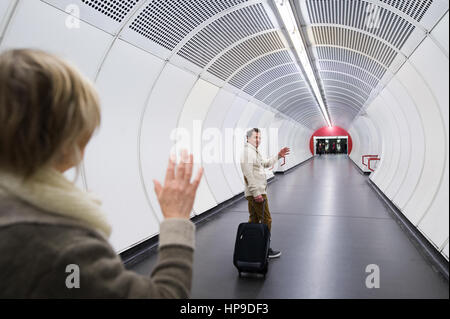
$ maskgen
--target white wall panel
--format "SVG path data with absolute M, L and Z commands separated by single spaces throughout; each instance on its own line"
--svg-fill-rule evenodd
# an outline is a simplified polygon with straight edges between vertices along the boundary
M 282 124 L 279 129 L 278 138 L 279 143 L 277 152 L 280 149 L 289 145 L 288 137 L 290 130 L 290 124 L 287 120 L 283 120 Z M 282 166 L 281 167 L 282 162 L 280 161 L 278 166 L 278 170 L 280 171 L 284 171 L 288 169 L 292 161 L 292 158 L 286 158 L 286 164 Z
M 270 129 L 276 134 L 271 135 L 269 145 L 269 154 L 276 154 L 283 146 L 282 136 L 281 132 L 281 128 L 284 123 L 284 119 L 278 118 L 275 116 L 273 121 L 270 124 Z M 274 167 L 274 172 L 280 172 L 284 171 L 284 166 L 279 166 L 282 164 L 280 163 Z
M 302 139 L 305 139 L 309 141 L 309 136 L 307 136 L 306 131 L 305 129 L 300 126 L 296 128 L 295 134 L 293 138 L 293 146 L 291 147 L 295 148 L 296 152 L 296 164 L 297 164 L 305 160 L 305 151 L 303 148 L 304 146 Z M 305 149 L 309 151 L 309 147 Z
M 434 120 L 433 125 L 435 130 L 433 133 L 442 135 L 433 135 L 434 148 L 433 152 L 439 158 L 433 159 L 433 172 L 436 179 L 432 182 L 438 187 L 433 197 L 430 193 L 430 201 L 427 206 L 423 203 L 423 207 L 426 211 L 425 214 L 419 222 L 419 227 L 439 248 L 447 238 L 449 233 L 449 203 L 448 199 L 449 189 L 449 148 L 448 144 L 449 138 L 449 93 L 448 89 L 449 85 L 449 66 L 448 59 L 436 44 L 429 39 L 426 39 L 411 60 L 426 83 L 437 105 L 435 117 L 440 116 L 439 120 Z M 429 56 L 433 57 L 430 61 Z
M 102 117 L 101 126 L 98 132 L 91 140 L 86 150 L 85 161 L 86 178 L 88 188 L 101 196 L 103 203 L 103 207 L 113 227 L 111 241 L 116 250 L 120 251 L 138 242 L 155 234 L 159 231 L 159 225 L 148 202 L 142 185 L 139 171 L 138 148 L 138 138 L 140 117 L 152 85 L 165 62 L 141 50 L 122 41 L 117 41 L 114 45 L 103 66 L 96 83 L 102 102 Z M 128 79 L 133 79 L 133 85 L 126 85 Z
M 449 236 L 449 203 L 448 199 L 449 193 L 449 177 L 448 166 L 442 178 L 442 183 L 433 201 L 426 214 L 420 222 L 418 228 L 439 248 Z
M 350 129 L 348 129 L 348 133 L 351 135 L 352 139 L 352 150 L 349 156 L 353 161 L 356 164 L 362 169 L 360 152 L 359 134 L 356 128 L 357 118 L 353 123 Z
M 5 0 L 0 2 L 0 24 L 3 24 L 5 18 L 6 18 L 5 16 L 8 11 L 9 6 L 14 2 L 11 0 Z
M 267 137 L 268 141 L 268 143 L 266 153 L 267 151 L 266 156 L 269 157 L 269 156 L 277 154 L 277 151 L 278 153 L 280 149 L 279 134 L 279 128 L 277 124 L 281 125 L 281 121 L 277 117 L 275 113 L 273 113 L 269 115 L 266 123 L 265 126 L 267 129 L 269 136 Z M 276 172 L 280 164 L 278 163 L 277 163 L 272 171 L 272 173 Z
M 274 122 L 272 127 L 278 131 L 278 140 L 277 138 L 278 147 L 276 150 L 274 145 L 272 149 L 271 147 L 271 152 L 275 153 L 279 151 L 280 149 L 286 145 L 285 138 L 286 140 L 285 133 L 286 127 L 286 123 L 285 119 L 281 119 L 278 121 Z M 286 165 L 281 166 L 282 162 L 279 162 L 277 166 L 275 168 L 274 166 L 275 172 L 284 172 Z
M 367 167 L 362 164 L 362 155 L 377 155 L 370 152 L 368 143 L 370 143 L 366 127 L 366 123 L 363 118 L 358 118 L 353 125 L 354 131 L 351 133 L 353 145 L 352 147 L 352 151 L 350 154 L 354 159 L 353 161 L 364 171 L 369 171 Z
M 411 135 L 409 127 L 401 105 L 400 106 L 388 89 L 385 89 L 381 94 L 387 105 L 391 105 L 390 111 L 391 110 L 396 121 L 398 134 L 392 137 L 393 140 L 397 142 L 393 150 L 395 157 L 394 159 L 395 163 L 391 168 L 391 180 L 388 184 L 385 195 L 392 200 L 401 186 L 406 175 L 410 158 L 410 148 L 411 142 L 410 137 Z
M 358 167 L 364 171 L 368 169 L 362 164 L 361 160 L 361 156 L 365 153 L 363 149 L 367 147 L 366 145 L 362 146 L 361 139 L 363 137 L 359 136 L 364 132 L 365 122 L 363 117 L 358 117 L 352 124 L 352 125 L 348 132 L 352 138 L 352 150 L 349 156 Z M 363 129 L 359 128 L 363 126 Z
M 261 139 L 261 143 L 258 149 L 263 158 L 267 158 L 275 154 L 269 153 L 269 146 L 271 139 L 270 134 L 275 133 L 270 131 L 270 124 L 273 119 L 275 114 L 271 111 L 263 110 L 263 113 L 255 127 L 262 129 Z M 266 175 L 267 179 L 268 179 L 274 176 L 274 171 L 276 164 L 275 164 L 273 169 L 271 168 L 266 169 Z
M 368 167 L 362 164 L 362 155 L 380 155 L 377 153 L 372 152 L 370 146 L 371 142 L 369 134 L 367 127 L 367 121 L 364 120 L 364 118 L 359 118 L 355 123 L 354 127 L 356 132 L 357 138 L 356 136 L 357 143 L 355 143 L 355 139 L 352 134 L 353 145 L 351 154 L 354 154 L 355 158 L 355 161 L 361 169 L 365 172 L 371 172 Z M 365 161 L 366 165 L 368 165 L 367 158 Z M 354 145 L 357 144 L 357 147 Z
M 378 147 L 375 151 L 374 155 L 379 155 L 380 158 L 382 154 L 384 149 L 383 148 L 383 137 L 382 133 L 378 124 L 373 118 L 369 117 L 367 118 L 371 120 L 370 121 L 371 125 L 373 128 L 374 135 L 376 136 L 377 140 Z M 373 149 L 369 150 L 372 151 L 372 150 Z
M 357 130 L 359 135 L 360 145 L 360 154 L 358 155 L 373 154 L 370 152 L 371 138 L 370 133 L 367 126 L 367 123 L 364 118 L 359 118 L 355 123 L 355 127 Z M 361 156 L 358 156 L 360 163 L 361 161 Z
M 308 134 L 310 133 L 303 127 L 299 126 L 296 129 L 295 135 L 293 137 L 293 147 L 295 147 L 296 153 L 296 165 L 302 162 L 313 155 L 309 151 L 309 140 L 312 134 Z M 308 143 L 304 143 L 306 139 Z
M 291 149 L 291 153 L 290 155 L 286 157 L 286 164 L 282 167 L 286 166 L 286 170 L 298 164 L 298 160 L 297 156 L 298 156 L 294 141 L 295 141 L 295 134 L 296 132 L 294 124 L 290 122 L 287 128 L 286 137 L 286 143 L 280 148 L 285 147 L 289 147 L 293 149 Z M 282 159 L 279 160 L 282 161 Z
M 244 107 L 244 109 L 239 119 L 236 124 L 235 128 L 234 149 L 235 168 L 240 179 L 242 181 L 244 180 L 240 164 L 240 159 L 244 146 L 246 142 L 246 132 L 249 128 L 249 123 L 254 113 L 258 111 L 259 107 L 255 104 L 249 101 Z
M 290 142 L 289 146 L 291 149 L 291 155 L 293 156 L 289 156 L 287 157 L 292 157 L 293 161 L 292 159 L 293 166 L 297 165 L 300 161 L 300 158 L 301 154 L 298 148 L 297 139 L 298 135 L 299 135 L 301 130 L 296 126 L 294 126 L 290 137 Z
M 371 153 L 370 150 L 370 138 L 366 123 L 361 117 L 359 120 L 355 122 L 355 128 L 358 132 L 358 136 L 359 148 L 356 154 L 354 155 L 357 155 L 358 166 L 359 165 L 363 171 L 369 171 L 367 167 L 362 164 L 362 156 L 365 155 L 376 155 L 378 154 Z M 354 152 L 352 149 L 352 153 Z
M 425 137 L 425 160 L 421 176 L 418 184 L 410 200 L 406 205 L 405 210 L 412 223 L 417 224 L 430 204 L 437 190 L 442 176 L 445 157 L 445 148 L 442 147 L 442 141 L 445 141 L 445 137 L 440 113 L 433 96 L 420 76 L 409 63 L 403 67 L 404 73 L 401 77 L 410 94 L 416 102 L 424 125 Z M 424 56 L 430 64 L 434 61 Z
M 249 129 L 255 127 L 260 128 L 258 125 L 259 122 L 264 113 L 265 110 L 257 105 L 255 103 L 256 109 L 255 107 L 255 111 L 249 120 L 247 125 Z
M 386 107 L 386 111 L 390 113 L 389 120 L 390 118 L 391 130 L 392 134 L 390 139 L 392 143 L 392 148 L 389 167 L 386 173 L 383 183 L 383 187 L 385 190 L 385 195 L 391 200 L 395 192 L 391 189 L 388 188 L 397 177 L 397 173 L 401 172 L 400 164 L 400 157 L 403 151 L 402 145 L 408 145 L 409 141 L 409 133 L 408 128 L 403 125 L 404 119 L 401 113 L 401 109 L 397 106 L 396 102 L 387 90 L 383 90 L 379 95 L 383 104 L 390 107 Z M 399 178 L 400 181 L 403 178 Z
M 384 120 L 378 124 L 382 129 L 385 136 L 385 140 L 386 150 L 379 162 L 376 170 L 378 173 L 377 185 L 385 194 L 386 192 L 387 186 L 390 181 L 392 177 L 393 169 L 395 169 L 397 164 L 396 159 L 398 152 L 398 131 L 396 122 L 390 106 L 388 107 L 380 96 L 378 100 L 379 106 L 377 109 L 382 115 Z
M 295 142 L 295 137 L 298 131 L 297 126 L 291 123 L 291 127 L 289 131 L 288 130 L 287 142 L 286 147 L 290 147 L 291 151 L 290 153 L 291 154 L 286 157 L 286 165 L 290 168 L 298 164 L 298 155 L 297 148 Z M 283 159 L 280 159 L 279 161 L 280 165 L 283 161 Z
M 0 42 L 3 35 L 3 33 L 8 23 L 8 19 L 16 3 L 16 0 L 3 0 L 1 1 L 0 2 Z
M 392 144 L 390 140 L 392 136 L 390 130 L 390 126 L 386 123 L 389 123 L 389 119 L 386 115 L 382 102 L 381 104 L 378 98 L 372 104 L 367 110 L 367 112 L 372 119 L 380 134 L 382 145 L 380 153 L 378 154 L 380 158 L 377 165 L 377 169 L 370 175 L 370 179 L 383 191 L 385 190 L 380 187 L 380 181 L 383 180 L 386 169 L 389 165 L 389 159 L 391 155 L 392 151 Z M 383 166 L 387 163 L 384 169 Z M 374 153 L 369 155 L 375 155 Z
M 204 156 L 208 154 L 212 157 L 218 156 L 218 160 L 212 160 L 208 162 L 203 162 L 204 172 L 205 178 L 209 185 L 213 195 L 218 204 L 230 198 L 234 195 L 228 183 L 222 167 L 225 160 L 225 135 L 222 129 L 224 119 L 227 113 L 236 97 L 236 95 L 226 90 L 221 89 L 216 96 L 208 111 L 203 127 L 203 133 L 206 134 L 203 143 L 203 154 Z M 218 145 L 213 141 L 220 137 L 220 145 Z M 217 151 L 221 152 L 217 156 Z M 217 138 L 216 133 L 220 134 Z M 216 149 L 217 146 L 219 150 Z
M 367 113 L 370 117 L 379 135 L 380 141 L 381 146 L 379 151 L 378 154 L 368 154 L 371 155 L 378 155 L 381 160 L 379 161 L 381 162 L 384 158 L 385 149 L 386 149 L 385 139 L 385 135 L 382 131 L 379 123 L 383 121 L 378 118 L 382 115 L 379 113 L 372 114 L 368 112 Z M 371 174 L 370 178 L 373 182 L 376 178 L 376 174 L 377 176 L 376 170 L 375 172 Z M 366 155 L 366 153 L 364 147 L 360 142 L 360 146 L 363 151 L 361 153 L 360 159 L 362 155 Z M 378 167 L 381 165 L 378 163 Z M 367 159 L 365 162 L 366 162 L 367 165 Z M 368 166 L 367 169 L 368 171 Z
M 230 186 L 232 190 L 234 195 L 241 193 L 244 189 L 243 181 L 236 168 L 235 163 L 235 141 L 234 130 L 244 110 L 245 106 L 248 102 L 240 97 L 236 97 L 234 101 L 226 115 L 225 119 L 223 123 L 222 131 L 225 137 L 224 143 L 225 151 L 225 162 L 223 166 L 224 173 Z
M 295 150 L 295 165 L 296 165 L 303 161 L 304 156 L 303 151 L 305 151 L 301 149 L 300 144 L 299 138 L 301 138 L 305 132 L 301 127 L 297 127 L 295 130 L 293 135 L 292 136 L 292 146 Z M 309 137 L 305 136 L 305 140 L 306 139 Z
M 303 126 L 302 131 L 303 131 L 302 136 L 299 140 L 301 146 L 300 149 L 302 150 L 303 154 L 302 162 L 308 159 L 313 156 L 310 151 L 310 139 L 312 135 L 314 132 L 311 130 L 304 127 Z
M 72 62 L 81 69 L 82 73 L 92 79 L 94 79 L 98 68 L 109 46 L 112 42 L 112 36 L 80 20 L 80 27 L 69 29 L 65 25 L 68 14 L 40 1 L 20 1 L 11 20 L 6 32 L 0 48 L 2 50 L 9 48 L 35 48 L 45 50 L 59 55 Z
M 189 133 L 190 137 L 189 150 L 194 154 L 194 172 L 197 172 L 203 160 L 201 155 L 202 151 L 201 144 L 202 135 L 202 124 L 207 114 L 208 110 L 219 90 L 217 86 L 211 84 L 201 79 L 198 79 L 186 101 L 180 116 L 177 127 L 182 129 Z M 217 205 L 217 204 L 206 180 L 204 180 L 200 184 L 197 190 L 197 195 L 195 200 L 193 209 L 197 215 L 200 214 Z
M 372 121 L 369 117 L 362 117 L 363 121 L 367 129 L 370 144 L 367 150 L 367 153 L 371 155 L 378 155 L 380 151 L 380 146 L 379 135 L 377 130 Z
M 425 145 L 423 125 L 415 103 L 409 95 L 405 88 L 402 84 L 398 77 L 394 77 L 389 84 L 388 88 L 394 96 L 395 95 L 399 105 L 404 108 L 407 121 L 411 128 L 410 133 L 410 154 L 407 162 L 403 163 L 407 168 L 405 177 L 392 200 L 402 211 L 413 192 L 419 180 L 425 158 Z
M 300 150 L 301 154 L 300 162 L 302 162 L 313 156 L 313 154 L 311 154 L 309 146 L 309 142 L 310 138 L 313 133 L 313 132 L 308 130 L 305 128 L 301 128 L 297 136 L 297 141 L 298 149 Z
M 290 122 L 286 120 L 283 120 L 278 130 L 278 150 L 275 150 L 276 153 L 280 149 L 284 147 L 288 147 L 290 141 L 289 140 L 289 135 L 291 127 Z M 282 162 L 279 163 L 277 171 L 285 172 L 288 168 L 292 166 L 292 158 L 286 157 L 286 161 L 285 165 L 281 166 Z
M 287 145 L 288 146 L 292 148 L 292 161 L 290 167 L 292 167 L 298 164 L 299 162 L 299 153 L 297 149 L 296 142 L 296 136 L 298 132 L 298 128 L 296 125 L 292 124 L 292 128 L 290 133 L 289 136 L 289 141 Z
M 300 162 L 304 161 L 305 157 L 305 151 L 303 148 L 304 144 L 302 140 L 303 139 L 307 139 L 309 142 L 309 138 L 306 134 L 306 130 L 299 126 L 295 130 L 295 134 L 293 138 L 293 143 L 292 147 L 295 148 L 296 152 L 296 164 L 300 163 Z M 309 147 L 306 149 L 309 150 Z
M 436 101 L 442 116 L 440 122 L 444 124 L 448 133 L 449 117 L 449 60 L 441 50 L 435 44 L 431 39 L 426 39 L 417 50 L 411 59 L 411 61 L 424 81 L 423 89 L 429 89 L 433 97 L 432 101 Z M 448 28 L 447 30 L 447 38 L 448 36 Z
M 392 105 L 387 105 L 385 101 L 380 97 L 380 102 L 383 103 L 383 108 L 386 115 L 388 121 L 384 123 L 388 126 L 389 131 L 386 135 L 387 141 L 389 146 L 389 150 L 385 155 L 386 160 L 383 173 L 383 178 L 380 182 L 380 189 L 382 189 L 388 197 L 387 188 L 392 179 L 393 174 L 394 174 L 398 164 L 399 146 L 399 133 L 398 126 L 396 118 L 392 109 Z
M 168 161 L 170 151 L 175 151 L 173 145 L 175 140 L 171 139 L 171 135 L 177 127 L 177 119 L 183 108 L 186 99 L 196 81 L 196 77 L 192 74 L 182 70 L 170 64 L 166 64 L 153 89 L 148 103 L 145 112 L 143 119 L 140 143 L 140 159 L 142 167 L 142 172 L 147 192 L 154 211 L 162 218 L 160 207 L 154 192 L 154 186 L 152 180 L 155 179 L 163 184 Z
M 252 123 L 250 124 L 255 124 L 255 127 L 262 129 L 262 134 L 261 143 L 259 147 L 259 151 L 263 157 L 270 157 L 272 154 L 269 153 L 270 134 L 271 134 L 269 126 L 274 117 L 274 113 L 270 111 L 264 110 L 262 110 L 262 115 L 258 118 L 258 122 L 256 123 Z
M 449 50 L 449 30 L 448 32 L 449 24 L 449 13 L 447 10 L 447 12 L 440 22 L 438 23 L 432 31 L 431 34 L 448 56 Z

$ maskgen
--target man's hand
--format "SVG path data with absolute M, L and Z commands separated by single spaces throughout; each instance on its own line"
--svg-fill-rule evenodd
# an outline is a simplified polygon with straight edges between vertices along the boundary
M 259 196 L 254 197 L 255 202 L 260 203 L 264 201 L 264 199 L 262 195 L 257 195 Z
M 190 183 L 193 167 L 193 154 L 188 155 L 186 150 L 182 150 L 181 162 L 178 166 L 175 173 L 175 160 L 170 158 L 163 187 L 158 181 L 153 180 L 156 194 L 163 214 L 165 218 L 184 218 L 189 219 L 192 209 L 197 189 L 203 173 L 203 168 L 200 168 L 194 181 Z
M 290 149 L 287 147 L 285 147 L 281 149 L 278 154 L 278 159 L 285 157 L 287 155 L 289 155 Z

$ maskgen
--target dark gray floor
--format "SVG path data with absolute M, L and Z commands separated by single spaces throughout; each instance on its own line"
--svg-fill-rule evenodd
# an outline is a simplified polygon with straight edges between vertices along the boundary
M 197 226 L 195 259 L 192 292 L 192 298 L 449 298 L 449 284 L 423 257 L 392 217 L 382 201 L 367 183 L 367 177 L 361 174 L 346 155 L 329 155 L 315 158 L 285 175 L 276 177 L 276 181 L 270 184 L 268 190 L 269 205 L 272 216 L 272 248 L 283 251 L 281 258 L 271 260 L 266 278 L 251 276 L 240 278 L 232 263 L 235 237 L 238 224 L 248 219 L 246 200 L 242 200 Z M 368 275 L 365 271 L 368 264 L 377 264 L 380 270 L 380 288 L 368 289 L 365 283 Z M 156 261 L 156 255 L 152 256 L 131 268 L 138 273 L 149 274 Z

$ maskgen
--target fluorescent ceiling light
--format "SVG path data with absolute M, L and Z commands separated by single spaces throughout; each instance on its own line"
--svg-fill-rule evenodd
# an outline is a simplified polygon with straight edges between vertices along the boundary
M 315 95 L 318 102 L 323 115 L 327 123 L 330 128 L 332 126 L 324 103 L 320 91 L 316 77 L 315 77 L 313 69 L 307 54 L 302 37 L 298 29 L 297 25 L 292 9 L 288 0 L 275 0 L 276 7 L 286 28 L 286 30 L 293 44 L 302 65 L 304 71 L 305 71 L 307 79 Z

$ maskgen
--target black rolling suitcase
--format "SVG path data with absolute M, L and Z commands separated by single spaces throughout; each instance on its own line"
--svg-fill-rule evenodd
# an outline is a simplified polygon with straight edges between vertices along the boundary
M 240 277 L 242 272 L 255 273 L 259 273 L 265 276 L 268 270 L 268 252 L 270 245 L 270 232 L 266 224 L 261 222 L 259 223 L 241 223 L 238 228 L 234 251 L 233 262 L 239 272 Z M 263 202 L 263 219 L 264 215 L 265 202 Z

